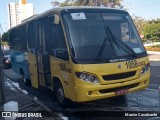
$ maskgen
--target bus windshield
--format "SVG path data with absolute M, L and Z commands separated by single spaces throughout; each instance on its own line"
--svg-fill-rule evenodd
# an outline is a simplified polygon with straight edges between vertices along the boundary
M 63 15 L 64 20 L 67 27 L 71 44 L 71 46 L 72 56 L 77 60 L 97 60 L 102 61 L 100 60 L 121 59 L 134 58 L 141 54 L 145 53 L 145 50 L 142 44 L 141 40 L 131 19 L 129 15 L 125 13 L 113 13 L 93 12 L 95 13 L 87 12 L 80 12 L 76 13 L 75 12 L 71 13 L 67 13 Z

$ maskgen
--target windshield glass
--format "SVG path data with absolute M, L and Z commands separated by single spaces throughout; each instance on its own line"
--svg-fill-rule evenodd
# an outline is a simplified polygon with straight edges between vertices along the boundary
M 71 41 L 72 55 L 75 59 L 80 60 L 95 60 L 99 59 L 102 60 L 122 58 L 129 57 L 136 57 L 135 54 L 137 55 L 142 53 L 146 51 L 145 50 L 140 39 L 132 21 L 129 15 L 125 13 L 126 14 L 116 13 L 109 13 L 93 12 L 95 13 L 87 12 L 79 12 L 75 13 L 65 13 L 63 17 L 68 29 L 69 35 Z

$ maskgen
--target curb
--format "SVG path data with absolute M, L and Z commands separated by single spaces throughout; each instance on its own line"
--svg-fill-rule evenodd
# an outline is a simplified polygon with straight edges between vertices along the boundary
M 150 61 L 155 61 L 160 62 L 160 59 L 157 59 L 149 58 Z
M 36 98 L 36 100 L 29 95 L 25 95 L 33 101 L 33 103 L 28 104 L 20 108 L 19 107 L 19 111 L 22 111 L 26 108 L 36 105 L 36 106 L 40 106 L 42 108 L 48 113 L 49 117 L 53 117 L 52 118 L 54 117 L 54 120 L 64 120 L 55 112 L 54 112 L 49 108 L 42 103 L 38 100 Z M 18 89 L 13 83 L 12 85 L 12 80 L 7 76 L 5 75 L 3 76 L 9 79 L 8 82 L 18 91 L 22 94 L 24 94 L 22 90 Z
M 160 55 L 160 52 L 154 51 L 147 51 L 148 54 L 156 54 Z

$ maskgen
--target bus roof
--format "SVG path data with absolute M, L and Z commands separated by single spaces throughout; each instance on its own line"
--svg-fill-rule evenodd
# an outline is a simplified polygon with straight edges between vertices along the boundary
M 103 7 L 91 6 L 67 6 L 65 7 L 59 7 L 53 8 L 45 12 L 44 13 L 49 13 L 55 11 L 53 12 L 57 11 L 55 12 L 61 12 L 62 10 L 73 9 L 103 9 L 112 10 L 116 11 L 114 10 L 119 11 L 126 11 L 124 10 L 112 8 Z M 43 14 L 43 13 L 42 13 L 42 14 Z
M 112 8 L 103 7 L 89 6 L 68 6 L 66 7 L 59 7 L 53 8 L 44 12 L 40 14 L 36 14 L 28 18 L 23 20 L 22 23 L 10 29 L 11 30 L 15 28 L 19 27 L 28 22 L 32 20 L 35 20 L 47 15 L 53 13 L 59 13 L 63 10 L 67 10 L 71 9 L 75 10 L 73 9 L 90 9 L 99 10 L 97 9 L 102 10 L 107 10 L 121 12 L 127 12 L 124 10 Z

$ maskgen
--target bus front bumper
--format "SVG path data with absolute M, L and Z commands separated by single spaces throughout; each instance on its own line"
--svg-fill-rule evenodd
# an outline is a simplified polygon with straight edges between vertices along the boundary
M 127 81 L 126 81 L 122 83 L 118 83 L 103 85 L 97 84 L 89 85 L 81 84 L 77 84 L 75 87 L 76 93 L 75 98 L 75 102 L 82 102 L 94 100 L 100 99 L 107 98 L 111 97 L 120 95 L 119 93 L 118 95 L 115 93 L 117 93 L 116 91 L 124 89 L 127 89 L 127 93 L 124 94 L 126 94 L 137 91 L 145 89 L 147 86 L 148 88 L 150 77 L 150 73 L 146 73 L 146 75 L 142 76 L 138 79 Z M 123 95 L 122 93 L 121 95 Z

